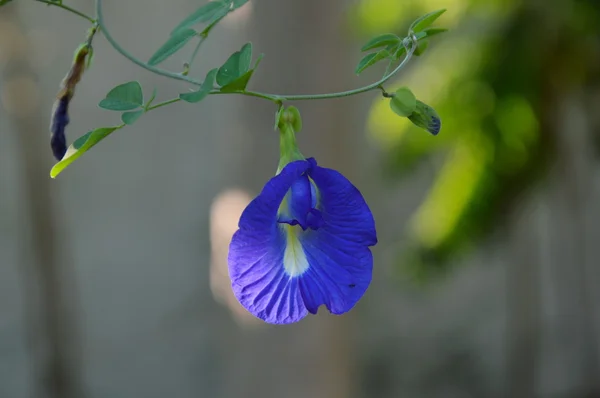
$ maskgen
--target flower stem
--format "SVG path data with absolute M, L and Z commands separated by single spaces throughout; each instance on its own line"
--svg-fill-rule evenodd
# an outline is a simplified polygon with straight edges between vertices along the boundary
M 93 24 L 95 24 L 96 20 L 82 12 L 79 11 L 66 5 L 62 4 L 62 2 L 58 2 L 47 0 L 37 0 L 35 1 L 49 5 L 55 6 L 61 8 L 87 20 Z

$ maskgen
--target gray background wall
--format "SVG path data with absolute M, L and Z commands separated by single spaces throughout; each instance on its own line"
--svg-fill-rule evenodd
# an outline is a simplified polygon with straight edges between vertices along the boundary
M 477 249 L 447 278 L 423 289 L 396 280 L 394 266 L 398 237 L 432 179 L 432 167 L 420 168 L 400 186 L 390 186 L 381 180 L 378 153 L 365 136 L 366 113 L 376 94 L 324 102 L 300 103 L 305 125 L 298 138 L 304 153 L 342 172 L 363 190 L 377 221 L 380 243 L 375 249 L 375 274 L 372 286 L 354 311 L 340 318 L 323 313 L 290 327 L 271 327 L 252 320 L 231 301 L 224 272 L 227 238 L 246 199 L 236 196 L 214 203 L 232 188 L 254 196 L 277 167 L 278 141 L 272 129 L 273 105 L 250 98 L 214 95 L 198 106 L 182 104 L 151 112 L 134 125 L 115 133 L 53 181 L 47 176 L 52 163 L 47 128 L 53 96 L 88 25 L 62 11 L 22 0 L 0 10 L 0 296 L 0 397 L 54 396 L 130 398 L 199 397 L 502 397 L 510 384 L 525 377 L 519 396 L 527 397 L 531 379 L 535 395 L 575 397 L 598 386 L 599 331 L 598 283 L 600 172 L 586 141 L 597 121 L 581 110 L 576 98 L 566 98 L 564 106 L 564 149 L 571 164 L 553 171 L 512 216 L 508 229 Z M 193 71 L 200 76 L 246 42 L 253 41 L 255 51 L 267 53 L 250 87 L 265 91 L 289 93 L 327 92 L 356 86 L 369 78 L 357 79 L 351 72 L 360 43 L 344 33 L 348 1 L 253 1 L 214 31 Z M 111 87 L 127 80 L 139 80 L 148 94 L 156 86 L 161 100 L 185 91 L 186 85 L 144 72 L 120 56 L 99 36 L 95 41 L 96 60 L 77 89 L 68 130 L 71 140 L 94 127 L 118 123 L 118 116 L 95 106 Z M 106 21 L 122 45 L 145 60 L 178 22 L 199 5 L 192 1 L 106 1 Z M 568 192 L 583 190 L 578 222 Z M 168 60 L 164 66 L 178 70 L 186 53 Z M 525 357 L 511 363 L 514 348 Z M 509 311 L 512 305 L 532 310 L 519 313 Z M 79 6 L 92 14 L 91 1 Z M 574 178 L 561 170 L 581 170 Z

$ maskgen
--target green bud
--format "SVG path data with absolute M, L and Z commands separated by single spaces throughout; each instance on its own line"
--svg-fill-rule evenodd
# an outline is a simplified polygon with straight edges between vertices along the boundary
M 405 117 L 409 117 L 415 110 L 417 105 L 417 101 L 415 96 L 410 89 L 406 87 L 402 87 L 395 92 L 392 97 L 390 101 L 390 107 L 394 113 L 400 116 Z
M 284 167 L 289 163 L 298 160 L 304 160 L 305 158 L 298 149 L 295 134 L 301 130 L 302 126 L 302 122 L 299 111 L 296 107 L 291 106 L 277 113 L 278 121 L 277 125 L 280 131 L 280 159 L 277 172 L 278 175 Z
M 439 116 L 435 110 L 430 106 L 418 100 L 417 99 L 416 109 L 408 118 L 414 125 L 423 129 L 427 131 L 433 135 L 437 135 L 441 128 L 441 120 Z
M 288 126 L 292 127 L 295 132 L 299 132 L 302 128 L 302 122 L 300 114 L 298 109 L 294 106 L 290 106 L 282 111 L 279 118 L 278 126 L 280 130 L 285 128 Z

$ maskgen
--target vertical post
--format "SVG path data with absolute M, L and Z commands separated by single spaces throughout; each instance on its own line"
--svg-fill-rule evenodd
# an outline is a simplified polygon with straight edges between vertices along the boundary
M 77 351 L 79 342 L 73 317 L 69 309 L 75 298 L 69 282 L 69 274 L 62 259 L 69 256 L 61 255 L 64 251 L 58 238 L 60 227 L 56 216 L 49 170 L 49 140 L 47 112 L 40 109 L 36 78 L 27 57 L 28 51 L 6 51 L 15 55 L 2 71 L 3 104 L 11 121 L 12 130 L 15 140 L 19 171 L 22 223 L 18 226 L 21 236 L 23 259 L 20 267 L 28 333 L 34 358 L 35 397 L 52 398 L 83 398 L 78 373 Z M 27 41 L 19 24 L 18 5 L 14 4 L 2 9 L 2 22 L 14 25 L 13 33 L 22 37 L 3 42 L 21 45 Z

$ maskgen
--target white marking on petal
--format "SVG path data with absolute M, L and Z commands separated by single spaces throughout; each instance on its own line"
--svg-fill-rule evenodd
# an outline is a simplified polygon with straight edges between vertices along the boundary
M 285 273 L 291 277 L 301 276 L 310 266 L 303 248 L 298 238 L 297 234 L 303 232 L 299 226 L 282 225 L 286 236 L 286 247 L 284 253 L 283 262 Z

